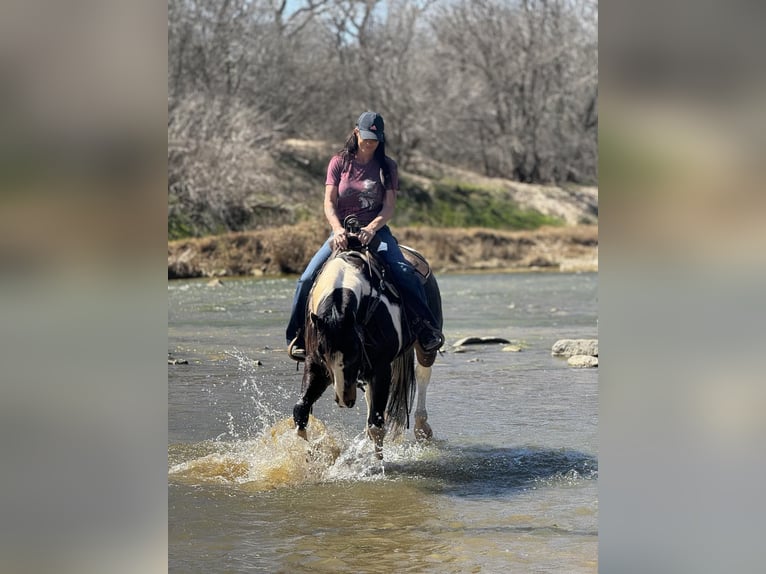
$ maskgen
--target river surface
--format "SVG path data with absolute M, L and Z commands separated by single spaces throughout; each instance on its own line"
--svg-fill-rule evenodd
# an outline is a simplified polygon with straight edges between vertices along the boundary
M 307 442 L 296 437 L 291 425 L 292 407 L 300 395 L 301 373 L 284 353 L 284 332 L 295 279 L 224 279 L 221 286 L 209 286 L 206 280 L 173 281 L 168 284 L 168 356 L 189 364 L 168 364 L 169 572 L 189 573 L 248 572 L 418 573 L 597 572 L 598 537 L 598 369 L 575 369 L 549 352 L 556 339 L 597 337 L 597 274 L 519 274 L 439 274 L 447 344 L 434 365 L 427 406 L 434 437 L 429 443 L 417 443 L 410 429 L 400 441 L 385 440 L 383 462 L 376 460 L 371 443 L 363 436 L 367 405 L 361 399 L 353 409 L 338 409 L 330 389 L 316 403 Z M 503 350 L 504 344 L 471 345 L 456 353 L 452 343 L 467 336 L 493 336 L 507 338 L 519 351 Z

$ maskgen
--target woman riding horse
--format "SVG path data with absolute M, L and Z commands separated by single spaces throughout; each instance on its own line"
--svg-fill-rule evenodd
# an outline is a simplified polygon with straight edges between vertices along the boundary
M 431 438 L 425 406 L 425 396 L 436 351 L 425 352 L 416 340 L 402 312 L 401 300 L 387 289 L 382 281 L 376 281 L 372 263 L 362 250 L 336 251 L 323 267 L 310 293 L 308 304 L 309 318 L 306 324 L 306 361 L 303 377 L 303 395 L 293 409 L 293 417 L 300 436 L 307 438 L 306 427 L 314 403 L 330 385 L 334 387 L 336 402 L 342 407 L 352 407 L 356 400 L 357 386 L 363 386 L 367 403 L 367 434 L 374 441 L 377 457 L 382 458 L 383 439 L 389 426 L 396 432 L 406 427 L 417 382 L 418 405 L 415 415 L 415 434 L 418 439 Z M 429 274 L 427 285 L 437 320 L 441 326 L 441 301 L 435 278 Z M 418 368 L 414 366 L 413 344 L 417 350 Z M 357 240 L 358 233 L 350 234 L 350 239 Z
M 401 294 L 413 330 L 422 349 L 427 352 L 435 352 L 444 344 L 444 338 L 428 305 L 423 287 L 413 268 L 405 259 L 387 224 L 393 215 L 399 185 L 397 163 L 385 154 L 384 122 L 381 115 L 368 111 L 361 114 L 343 149 L 334 155 L 328 164 L 324 203 L 325 215 L 332 228 L 332 234 L 311 260 L 297 284 L 286 334 L 290 357 L 296 360 L 305 360 L 304 326 L 307 299 L 315 277 L 334 249 L 346 249 L 349 236 L 341 223 L 348 215 L 355 215 L 362 226 L 357 237 L 363 245 L 368 245 L 374 237 L 381 242 L 375 253 L 385 261 Z

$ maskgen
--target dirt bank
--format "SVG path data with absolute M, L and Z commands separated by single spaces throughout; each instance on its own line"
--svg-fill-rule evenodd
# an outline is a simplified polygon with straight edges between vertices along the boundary
M 399 242 L 419 250 L 428 258 L 436 272 L 489 270 L 512 271 L 541 269 L 563 271 L 598 271 L 598 227 L 594 225 L 541 228 L 533 231 L 506 231 L 487 229 L 444 229 L 417 227 L 391 228 Z M 299 274 L 329 233 L 325 225 L 305 223 L 294 226 L 287 226 L 201 238 L 172 241 L 168 245 L 168 278 Z

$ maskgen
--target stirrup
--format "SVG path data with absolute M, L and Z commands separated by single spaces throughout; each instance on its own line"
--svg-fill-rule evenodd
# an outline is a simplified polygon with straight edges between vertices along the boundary
M 306 352 L 304 348 L 296 346 L 298 339 L 297 335 L 290 343 L 287 350 L 287 353 L 290 358 L 298 362 L 304 362 L 306 358 Z

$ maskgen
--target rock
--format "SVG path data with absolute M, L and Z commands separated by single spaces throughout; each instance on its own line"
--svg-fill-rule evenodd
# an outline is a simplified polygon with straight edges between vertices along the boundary
M 552 355 L 557 356 L 570 357 L 576 355 L 585 355 L 598 357 L 598 339 L 563 339 L 557 341 L 552 348 Z
M 502 348 L 502 351 L 507 352 L 519 352 L 523 349 L 518 345 L 507 345 Z
M 455 342 L 452 346 L 455 347 L 459 347 L 465 345 L 490 344 L 499 343 L 505 344 L 509 344 L 511 342 L 509 340 L 499 337 L 490 337 L 486 336 L 484 337 L 466 337 Z
M 178 359 L 169 357 L 168 360 L 168 364 L 175 365 L 184 364 L 188 364 L 188 360 L 184 359 Z
M 219 278 L 215 278 L 211 280 L 207 283 L 208 288 L 209 287 L 216 287 L 223 286 L 223 282 Z
M 567 361 L 570 366 L 573 367 L 583 368 L 598 367 L 598 357 L 587 355 L 574 355 L 569 357 Z

